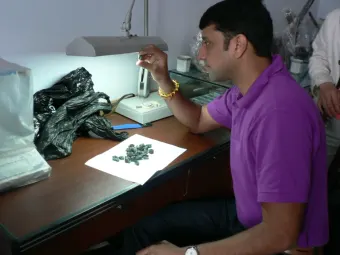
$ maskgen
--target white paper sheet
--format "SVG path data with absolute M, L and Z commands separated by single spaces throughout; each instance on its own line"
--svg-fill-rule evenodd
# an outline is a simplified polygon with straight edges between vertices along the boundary
M 163 169 L 179 156 L 187 150 L 182 148 L 136 134 L 123 141 L 109 150 L 101 154 L 96 156 L 85 163 L 86 165 L 121 178 L 130 181 L 143 185 L 145 183 L 158 171 Z M 126 156 L 126 150 L 130 144 L 138 145 L 143 143 L 146 144 L 151 144 L 155 154 L 150 154 L 148 160 L 143 160 L 139 161 L 140 165 L 138 166 L 133 163 L 127 163 L 123 160 L 116 162 L 112 160 L 112 156 Z

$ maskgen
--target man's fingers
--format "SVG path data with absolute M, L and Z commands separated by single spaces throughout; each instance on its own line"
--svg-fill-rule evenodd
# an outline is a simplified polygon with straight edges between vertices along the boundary
M 137 65 L 146 69 L 150 71 L 151 71 L 153 66 L 152 65 L 152 64 L 142 60 L 138 60 L 136 64 Z
M 337 115 L 336 106 L 337 100 L 338 99 L 333 97 L 335 96 L 336 98 L 336 95 L 333 94 L 335 93 L 332 93 L 328 95 L 327 102 L 327 107 L 329 111 L 330 115 L 330 116 L 334 117 Z
M 335 107 L 336 115 L 340 114 L 340 91 L 338 90 L 337 89 L 335 94 L 334 92 L 334 97 L 332 94 L 334 105 L 335 103 Z
M 336 113 L 333 105 L 331 101 L 328 101 L 327 103 L 326 110 L 327 113 L 329 115 L 327 116 L 334 117 L 336 116 Z
M 153 56 L 155 55 L 151 54 L 150 54 L 146 52 L 141 51 L 140 53 L 139 51 L 139 60 L 144 60 L 152 57 Z
M 336 90 L 336 93 L 333 93 L 331 94 L 332 98 L 333 105 L 335 109 L 336 114 L 334 115 L 340 114 L 340 107 L 339 92 L 340 91 Z
M 144 54 L 151 54 L 155 53 L 156 49 L 156 48 L 151 45 L 149 45 L 145 47 L 140 50 L 139 54 L 143 55 Z
M 162 53 L 162 51 L 155 46 L 153 45 L 149 45 L 147 46 L 142 49 L 141 50 L 139 53 L 141 55 L 149 54 L 152 55 Z
M 331 114 L 329 110 L 328 103 L 328 98 L 326 97 L 320 97 L 319 101 L 322 109 L 323 109 L 323 113 L 329 116 L 331 116 Z
M 324 109 L 322 104 L 322 100 L 320 99 L 318 99 L 317 104 L 318 107 L 321 113 L 324 113 Z
M 152 64 L 157 60 L 155 56 L 153 55 L 145 55 L 140 59 L 138 59 L 144 61 L 148 63 Z
M 158 48 L 153 45 L 151 45 L 142 49 L 139 53 L 139 59 L 142 60 L 151 59 L 149 58 L 157 59 L 161 59 L 166 58 L 166 54 Z
M 328 104 L 324 105 L 324 107 L 328 116 L 333 117 L 335 116 L 335 111 L 333 105 L 331 101 L 327 101 L 327 103 Z

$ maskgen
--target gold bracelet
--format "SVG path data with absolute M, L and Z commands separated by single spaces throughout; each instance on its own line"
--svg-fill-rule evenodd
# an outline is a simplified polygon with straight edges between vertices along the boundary
M 165 93 L 159 86 L 158 92 L 161 97 L 166 98 L 170 98 L 174 96 L 179 89 L 179 84 L 176 80 L 172 80 L 173 84 L 174 82 L 175 87 L 173 91 L 169 93 Z

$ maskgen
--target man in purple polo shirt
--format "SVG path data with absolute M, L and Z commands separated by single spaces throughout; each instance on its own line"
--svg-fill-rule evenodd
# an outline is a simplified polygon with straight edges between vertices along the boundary
M 318 110 L 311 97 L 296 83 L 287 70 L 280 57 L 271 55 L 271 48 L 273 40 L 273 27 L 270 15 L 260 0 L 225 0 L 209 8 L 204 14 L 200 22 L 203 38 L 199 58 L 205 62 L 207 71 L 218 80 L 230 79 L 237 85 L 206 106 L 201 107 L 184 98 L 176 89 L 168 74 L 166 54 L 153 46 L 148 47 L 139 53 L 145 57 L 137 63 L 151 72 L 164 94 L 173 94 L 166 101 L 177 119 L 195 133 L 201 133 L 220 127 L 231 128 L 230 155 L 235 201 L 227 199 L 185 202 L 170 206 L 143 220 L 125 232 L 124 254 L 155 255 L 221 255 L 225 254 L 252 255 L 274 254 L 288 252 L 295 254 L 312 254 L 314 247 L 320 247 L 328 242 L 326 146 L 324 126 Z M 169 241 L 160 243 L 163 239 Z

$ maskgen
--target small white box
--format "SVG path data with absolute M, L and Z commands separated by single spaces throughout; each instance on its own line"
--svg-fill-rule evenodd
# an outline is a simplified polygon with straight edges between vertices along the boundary
M 181 55 L 177 57 L 177 68 L 176 66 L 177 71 L 182 72 L 189 72 L 191 64 L 191 62 L 192 58 L 189 56 L 183 55 Z

